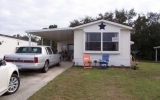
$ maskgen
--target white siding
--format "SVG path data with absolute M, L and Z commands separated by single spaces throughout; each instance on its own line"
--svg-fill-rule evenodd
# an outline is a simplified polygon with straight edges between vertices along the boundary
M 75 30 L 74 33 L 74 58 L 77 66 L 78 65 L 83 65 L 83 54 L 86 53 L 84 49 L 85 45 L 85 32 L 118 32 L 119 34 L 119 53 L 115 53 L 115 54 L 110 52 L 110 53 L 108 51 L 109 56 L 110 54 L 109 60 L 109 66 L 113 65 L 116 66 L 122 66 L 120 65 L 126 66 L 130 66 L 130 30 L 122 30 L 121 27 L 119 27 L 105 23 L 104 24 L 106 25 L 105 30 L 100 30 L 97 26 L 101 24 L 99 23 L 94 25 L 93 25 L 82 28 L 82 30 Z M 90 53 L 91 58 L 92 61 L 102 59 L 102 55 L 108 52 L 88 52 L 89 55 Z
M 74 33 L 74 58 L 76 62 L 76 64 L 80 65 L 84 64 L 82 63 L 83 55 L 83 45 L 84 41 L 83 43 L 84 38 L 83 40 L 83 34 L 84 34 L 83 30 L 75 30 Z
M 130 40 L 130 31 L 128 30 L 121 30 L 121 52 L 120 56 L 121 54 L 121 59 L 129 59 L 130 57 L 130 51 L 131 47 Z
M 1 46 L 0 44 L 0 58 L 4 58 L 2 57 L 6 54 L 10 54 L 15 52 L 16 48 L 16 47 L 23 46 L 28 46 L 29 42 L 27 41 L 16 39 L 2 36 L 0 36 L 0 42 L 4 41 L 3 42 Z M 33 42 L 32 41 L 31 45 L 37 45 L 37 43 Z M 18 44 L 19 41 L 19 46 Z
M 67 40 L 65 41 L 57 42 L 57 48 L 58 52 L 61 52 L 62 50 L 62 46 L 67 46 L 69 44 L 74 44 L 74 41 L 72 40 Z

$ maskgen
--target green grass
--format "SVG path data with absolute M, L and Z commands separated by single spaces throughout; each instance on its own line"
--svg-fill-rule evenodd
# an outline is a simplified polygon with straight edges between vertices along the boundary
M 158 63 L 144 62 L 140 62 L 139 65 L 140 69 L 136 70 L 127 69 L 121 68 L 110 68 L 106 70 L 99 69 L 95 68 L 91 69 L 83 69 L 83 67 L 73 67 L 69 69 L 68 70 L 57 77 L 55 79 L 49 83 L 39 91 L 29 98 L 29 100 L 160 100 L 160 64 Z

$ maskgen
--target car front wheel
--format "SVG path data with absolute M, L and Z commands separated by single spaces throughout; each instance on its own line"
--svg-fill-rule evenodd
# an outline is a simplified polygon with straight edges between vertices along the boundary
M 57 64 L 57 66 L 61 66 L 61 57 L 59 61 Z
M 20 85 L 20 81 L 19 77 L 15 74 L 12 74 L 11 78 L 10 79 L 8 90 L 6 94 L 11 94 L 15 93 L 18 89 Z
M 47 60 L 44 65 L 44 66 L 41 71 L 44 73 L 46 73 L 48 70 L 49 65 L 48 67 L 49 63 Z

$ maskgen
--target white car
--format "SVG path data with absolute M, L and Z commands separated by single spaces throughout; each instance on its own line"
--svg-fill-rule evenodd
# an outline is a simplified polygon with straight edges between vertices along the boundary
M 0 60 L 0 96 L 5 93 L 7 94 L 11 94 L 16 92 L 18 89 L 20 85 L 19 73 L 18 70 L 17 66 L 11 63 L 7 63 L 3 60 Z
M 21 46 L 23 47 L 19 47 L 17 51 L 13 54 L 7 54 L 4 56 L 4 60 L 7 62 L 10 62 L 14 64 L 18 67 L 19 70 L 31 69 L 36 70 L 34 69 L 39 69 L 43 70 L 41 71 L 45 73 L 47 72 L 49 67 L 55 65 L 60 66 L 61 64 L 61 56 L 57 51 L 57 50 L 49 46 Z

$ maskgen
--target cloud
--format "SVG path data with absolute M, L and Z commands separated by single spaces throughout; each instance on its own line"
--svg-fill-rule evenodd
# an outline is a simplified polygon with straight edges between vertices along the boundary
M 160 2 L 159 0 L 152 0 L 152 2 L 149 0 L 136 0 L 132 1 L 128 0 L 0 0 L 0 34 L 7 34 L 11 35 L 16 34 L 22 34 L 22 35 L 26 34 L 24 30 L 28 30 L 41 29 L 53 24 L 57 24 L 59 28 L 66 27 L 68 27 L 71 20 L 82 18 L 86 15 L 92 16 L 95 17 L 100 13 L 104 13 L 108 11 L 113 11 L 116 9 L 122 9 L 129 10 L 133 8 L 134 8 L 136 12 L 142 12 L 144 13 L 152 11 L 153 12 L 159 12 L 160 6 L 157 6 Z

